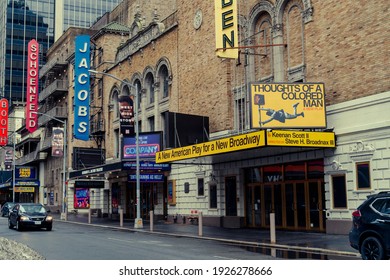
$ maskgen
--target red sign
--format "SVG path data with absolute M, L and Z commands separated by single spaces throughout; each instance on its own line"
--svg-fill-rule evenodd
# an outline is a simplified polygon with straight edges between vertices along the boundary
M 28 46 L 27 77 L 27 95 L 26 118 L 26 126 L 27 130 L 31 133 L 37 129 L 38 121 L 38 114 L 36 114 L 38 107 L 38 80 L 39 68 L 39 45 L 37 41 L 33 39 L 29 42 Z
M 7 145 L 8 141 L 8 100 L 4 98 L 0 100 L 0 146 L 4 146 Z

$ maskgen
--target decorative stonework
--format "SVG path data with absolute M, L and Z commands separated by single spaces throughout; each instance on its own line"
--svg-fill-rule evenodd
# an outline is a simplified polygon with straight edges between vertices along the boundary
M 306 66 L 304 64 L 294 67 L 288 69 L 288 80 L 289 82 L 293 82 L 304 79 L 305 75 L 305 72 Z
M 342 167 L 342 166 L 338 161 L 334 160 L 331 165 L 332 166 L 332 170 L 335 171 L 337 171 L 341 169 Z
M 350 146 L 349 153 L 351 158 L 356 161 L 358 160 L 360 161 L 365 160 L 369 160 L 372 158 L 375 151 L 374 145 L 365 143 L 363 141 L 359 141 L 354 144 Z
M 313 8 L 311 7 L 303 11 L 303 15 L 304 23 L 307 23 L 313 20 Z
M 198 9 L 195 14 L 194 18 L 193 25 L 196 30 L 199 29 L 202 23 L 203 19 L 203 15 L 201 10 L 199 9 Z

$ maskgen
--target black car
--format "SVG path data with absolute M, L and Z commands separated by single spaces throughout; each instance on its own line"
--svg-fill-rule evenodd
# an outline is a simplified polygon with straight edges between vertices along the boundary
M 352 228 L 349 234 L 350 245 L 361 253 L 362 259 L 373 260 L 388 259 L 390 256 L 390 192 L 382 192 L 378 194 L 368 196 L 366 201 L 361 204 L 352 214 Z
M 15 204 L 11 202 L 8 202 L 4 203 L 1 209 L 1 216 L 3 217 L 8 216 L 9 211 L 14 205 Z
M 19 232 L 25 228 L 44 228 L 49 231 L 52 230 L 53 221 L 53 217 L 49 213 L 42 204 L 36 203 L 16 203 L 10 211 L 8 218 L 8 225 L 11 230 L 14 226 Z

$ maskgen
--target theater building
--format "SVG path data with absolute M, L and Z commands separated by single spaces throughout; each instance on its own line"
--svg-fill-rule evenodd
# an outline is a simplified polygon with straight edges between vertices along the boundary
M 106 16 L 107 22 L 90 32 L 91 52 L 91 75 L 90 138 L 86 142 L 72 137 L 75 113 L 68 105 L 68 166 L 67 200 L 69 212 L 87 197 L 90 205 L 80 210 L 98 209 L 103 216 L 117 218 L 121 208 L 127 218 L 135 218 L 137 203 L 141 205 L 142 219 L 150 219 L 151 210 L 156 218 L 179 223 L 189 223 L 188 219 L 202 212 L 204 224 L 222 227 L 248 227 L 268 229 L 273 215 L 277 229 L 347 234 L 351 224 L 351 214 L 367 195 L 390 190 L 390 143 L 388 139 L 390 122 L 389 66 L 385 64 L 389 48 L 384 42 L 388 12 L 385 0 L 374 3 L 298 0 L 248 1 L 221 1 L 222 5 L 199 0 L 193 1 L 151 1 L 137 6 L 137 1 L 127 0 Z M 141 142 L 140 156 L 141 194 L 137 202 L 135 174 L 134 134 L 127 135 L 122 131 L 119 101 L 122 95 L 131 96 L 137 108 L 138 124 Z M 85 167 L 81 163 L 93 149 L 93 155 L 101 154 L 100 161 Z M 71 85 L 67 94 L 67 104 L 72 104 L 76 93 Z M 75 60 L 71 56 L 67 76 L 74 77 Z

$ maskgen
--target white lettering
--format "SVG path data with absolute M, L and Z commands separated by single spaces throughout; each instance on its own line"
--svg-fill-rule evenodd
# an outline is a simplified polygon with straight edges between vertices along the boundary
M 85 106 L 80 106 L 78 109 L 77 115 L 80 116 L 87 116 L 87 107 Z

